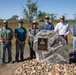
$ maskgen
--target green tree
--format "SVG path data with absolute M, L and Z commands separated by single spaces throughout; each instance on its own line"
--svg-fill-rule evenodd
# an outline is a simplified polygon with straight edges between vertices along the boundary
M 49 16 L 52 22 L 53 20 L 54 22 L 55 17 L 56 19 L 56 14 L 52 13 L 52 14 L 44 12 L 39 11 L 38 14 L 38 19 L 41 21 L 43 21 L 45 17 L 45 16 Z
M 56 16 L 53 12 L 51 15 L 50 13 L 51 19 L 52 23 L 56 17 Z
M 46 12 L 43 12 L 39 11 L 38 13 L 38 17 L 39 21 L 43 21 L 46 15 Z
M 18 20 L 18 16 L 17 15 L 13 15 L 9 20 Z
M 35 16 L 36 18 L 38 8 L 37 4 L 37 0 L 36 2 L 31 2 L 31 0 L 27 0 L 27 5 L 26 3 L 27 9 L 27 11 L 25 7 L 23 7 L 23 10 L 24 18 L 30 22 L 34 19 Z

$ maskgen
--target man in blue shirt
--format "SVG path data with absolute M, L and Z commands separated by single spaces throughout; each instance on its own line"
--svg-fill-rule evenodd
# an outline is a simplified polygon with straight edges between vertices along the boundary
M 41 30 L 54 30 L 54 25 L 51 23 L 49 21 L 50 18 L 47 16 L 45 16 L 45 23 L 43 25 L 42 23 Z
M 72 35 L 73 37 L 73 44 L 74 54 L 74 58 L 76 61 L 76 20 L 73 25 Z
M 26 35 L 27 31 L 26 30 L 23 26 L 23 21 L 21 19 L 18 24 L 19 26 L 15 29 L 14 34 L 15 32 L 16 44 L 16 55 L 15 59 L 18 63 L 19 59 L 19 51 L 20 53 L 20 58 L 22 62 L 24 58 L 24 49 L 25 45 Z

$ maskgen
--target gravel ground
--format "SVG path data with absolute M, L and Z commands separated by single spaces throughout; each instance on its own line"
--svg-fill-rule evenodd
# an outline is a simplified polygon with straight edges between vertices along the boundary
M 24 62 L 23 62 L 22 66 L 21 66 L 17 69 L 16 70 L 14 75 L 76 75 L 76 64 L 75 63 L 67 64 L 60 65 L 58 64 L 48 64 L 40 63 L 35 59 L 31 60 L 27 60 Z

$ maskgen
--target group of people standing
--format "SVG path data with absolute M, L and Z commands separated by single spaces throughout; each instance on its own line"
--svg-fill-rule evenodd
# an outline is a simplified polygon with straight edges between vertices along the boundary
M 21 19 L 18 23 L 18 27 L 16 29 L 15 27 L 14 34 L 12 29 L 8 27 L 8 21 L 6 21 L 8 20 L 4 21 L 3 26 L 1 29 L 0 34 L 0 38 L 2 41 L 1 50 L 2 48 L 1 58 L 2 56 L 2 63 L 5 63 L 5 53 L 7 48 L 8 54 L 8 61 L 9 63 L 12 62 L 12 42 L 11 42 L 13 38 L 13 36 L 15 36 L 16 42 L 16 50 L 15 61 L 19 62 L 19 56 L 20 54 L 20 58 L 22 62 L 24 58 L 24 51 L 25 43 L 27 35 L 27 31 L 26 28 L 23 27 L 23 22 Z
M 25 60 L 24 59 L 24 51 L 25 43 L 27 36 L 27 32 L 26 28 L 23 27 L 23 22 L 21 19 L 18 23 L 18 27 L 16 29 L 15 27 L 14 33 L 15 34 L 13 34 L 13 30 L 12 29 L 8 27 L 8 21 L 4 21 L 3 27 L 1 29 L 0 34 L 0 38 L 2 41 L 2 47 L 1 45 L 2 49 L 2 63 L 5 63 L 5 52 L 7 47 L 8 53 L 8 62 L 11 62 L 12 60 L 12 55 L 11 51 L 12 49 L 12 45 L 11 40 L 13 39 L 13 35 L 15 36 L 16 40 L 16 52 L 15 59 L 18 63 L 19 59 L 19 54 L 20 56 L 21 61 Z M 36 55 L 34 50 L 33 49 L 34 38 L 37 33 L 41 30 L 53 30 L 63 37 L 66 41 L 68 45 L 68 41 L 67 36 L 70 32 L 70 28 L 69 24 L 65 21 L 65 17 L 63 15 L 61 16 L 60 17 L 60 22 L 58 23 L 57 24 L 55 28 L 54 27 L 53 23 L 50 22 L 49 20 L 50 20 L 49 16 L 45 16 L 45 20 L 44 24 L 42 24 L 40 28 L 38 28 L 38 24 L 40 24 L 36 21 L 38 20 L 34 20 L 32 23 L 32 27 L 29 29 L 28 34 L 29 35 L 28 42 L 30 50 L 30 57 L 32 60 L 35 56 L 36 59 Z M 76 26 L 76 22 L 75 22 L 73 27 L 72 34 L 74 37 L 73 41 L 74 53 L 74 57 L 76 60 L 76 28 L 75 30 Z

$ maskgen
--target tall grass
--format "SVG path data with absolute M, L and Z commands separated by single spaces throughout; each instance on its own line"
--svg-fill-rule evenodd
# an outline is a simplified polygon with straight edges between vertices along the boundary
M 27 30 L 27 37 L 25 47 L 25 52 L 29 52 L 28 39 L 28 30 L 31 26 L 33 24 L 29 23 L 24 23 L 24 26 Z M 71 31 L 70 34 L 68 36 L 68 43 L 69 51 L 72 52 L 73 52 L 72 39 L 71 40 L 72 36 Z M 18 22 L 9 21 L 9 27 L 12 28 L 13 32 L 14 30 L 18 25 Z M 12 45 L 12 53 L 15 54 L 15 45 L 16 47 L 15 42 L 16 41 L 14 37 L 13 36 Z M 72 28 L 73 22 L 71 21 L 68 22 L 70 26 L 70 28 Z M 39 27 L 42 27 L 40 26 L 44 23 L 43 22 L 39 22 Z M 53 22 L 54 26 L 55 27 L 57 23 L 58 22 Z M 0 24 L 0 28 L 1 28 L 3 23 L 1 21 Z M 1 54 L 1 48 L 0 49 L 0 56 Z M 1 43 L 0 46 L 1 47 Z

